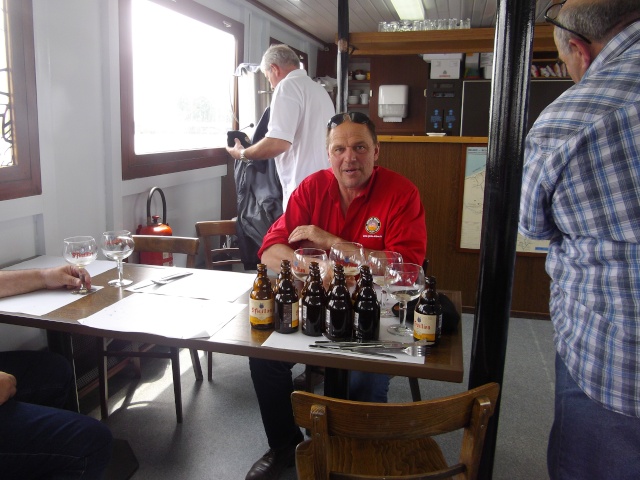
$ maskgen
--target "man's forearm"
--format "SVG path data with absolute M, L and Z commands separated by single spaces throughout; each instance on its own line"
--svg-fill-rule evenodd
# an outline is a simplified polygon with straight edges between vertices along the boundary
M 45 283 L 41 271 L 37 270 L 17 270 L 13 271 L 0 271 L 0 298 L 29 292 L 40 289 L 45 288 Z
M 291 145 L 290 143 L 284 140 L 275 138 L 265 137 L 257 143 L 245 149 L 245 158 L 249 160 L 265 160 L 276 157 L 288 150 Z
M 262 255 L 261 259 L 261 263 L 265 264 L 269 269 L 276 273 L 280 271 L 280 264 L 283 259 L 287 259 L 292 262 L 293 260 L 293 250 L 289 246 L 282 244 L 275 244 L 265 250 Z

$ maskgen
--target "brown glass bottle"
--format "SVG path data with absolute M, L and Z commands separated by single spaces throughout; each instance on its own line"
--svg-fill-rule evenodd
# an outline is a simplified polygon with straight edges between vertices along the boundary
M 373 284 L 373 278 L 367 266 L 361 266 L 359 288 L 357 291 L 354 304 L 353 336 L 355 340 L 362 341 L 379 340 L 380 318 L 380 306 Z
M 325 311 L 325 335 L 331 340 L 338 341 L 351 339 L 352 331 L 352 308 L 352 304 L 344 273 L 344 269 L 342 265 L 334 265 L 334 277 L 331 288 L 327 295 L 327 305 Z
M 258 272 L 253 284 L 252 290 L 250 294 L 249 307 L 249 316 L 251 327 L 255 329 L 266 330 L 274 328 L 274 295 L 271 282 L 267 275 L 267 267 L 263 264 L 258 264 L 257 267 Z
M 299 313 L 298 292 L 295 286 L 289 260 L 283 260 L 281 263 L 281 269 L 275 291 L 275 304 L 274 327 L 276 332 L 281 333 L 292 333 L 298 330 L 299 324 Z
M 310 336 L 318 336 L 322 335 L 324 328 L 325 309 L 327 300 L 325 291 L 322 282 L 319 266 L 317 262 L 311 262 L 310 267 L 310 273 L 306 284 L 301 294 L 302 316 L 301 320 L 303 333 Z
M 433 345 L 437 345 L 440 341 L 442 325 L 442 308 L 436 288 L 436 279 L 432 275 L 425 278 L 425 288 L 421 294 L 418 303 L 416 304 L 414 316 L 414 331 L 413 336 L 416 341 L 425 341 Z

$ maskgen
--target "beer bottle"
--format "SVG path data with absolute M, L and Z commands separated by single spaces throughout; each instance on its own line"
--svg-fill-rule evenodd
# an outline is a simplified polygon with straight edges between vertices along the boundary
M 281 270 L 278 279 L 275 296 L 275 331 L 279 333 L 292 333 L 298 330 L 299 320 L 298 316 L 299 312 L 298 293 L 295 287 L 289 260 L 282 260 L 281 265 Z
M 250 294 L 249 307 L 249 316 L 251 327 L 255 329 L 264 330 L 272 329 L 274 326 L 274 295 L 271 282 L 267 275 L 267 267 L 263 264 L 258 264 L 257 267 L 258 272 L 253 284 L 252 290 Z
M 327 298 L 327 305 L 325 311 L 325 335 L 332 341 L 349 340 L 352 334 L 352 306 L 350 294 L 346 282 L 343 265 L 334 265 L 334 277 L 331 288 L 328 293 Z
M 414 318 L 414 331 L 413 336 L 416 341 L 424 340 L 433 345 L 437 345 L 440 341 L 442 325 L 442 307 L 436 289 L 436 279 L 432 276 L 427 276 L 425 282 L 425 288 L 421 294 L 418 303 L 416 304 Z
M 319 336 L 323 333 L 324 325 L 324 318 L 326 303 L 326 293 L 323 286 L 319 266 L 317 262 L 311 262 L 310 267 L 309 281 L 305 286 L 301 295 L 302 315 L 301 324 L 302 322 L 302 332 L 307 335 L 312 336 Z
M 361 265 L 359 268 L 359 274 L 356 281 L 354 290 L 351 295 L 352 303 L 355 304 L 356 299 L 358 292 L 362 286 L 363 276 L 363 272 L 369 272 L 370 274 L 370 267 L 367 265 Z
M 379 340 L 380 318 L 380 305 L 373 284 L 373 277 L 368 266 L 360 266 L 360 280 L 354 304 L 353 337 L 359 341 Z

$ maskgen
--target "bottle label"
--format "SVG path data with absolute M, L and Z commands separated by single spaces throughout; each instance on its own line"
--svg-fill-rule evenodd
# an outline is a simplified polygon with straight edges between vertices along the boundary
M 256 325 L 266 325 L 274 323 L 274 299 L 259 300 L 255 299 L 250 299 L 249 303 L 250 319 L 250 323 Z
M 438 315 L 427 315 L 416 313 L 414 315 L 414 331 L 413 335 L 415 339 L 419 341 L 422 340 L 435 343 L 437 333 Z

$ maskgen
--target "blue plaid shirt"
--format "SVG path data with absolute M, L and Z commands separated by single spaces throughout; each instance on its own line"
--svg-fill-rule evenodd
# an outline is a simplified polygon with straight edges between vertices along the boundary
M 530 238 L 551 240 L 545 268 L 551 279 L 550 311 L 555 330 L 556 348 L 574 379 L 589 397 L 611 410 L 640 418 L 640 21 L 636 21 L 610 41 L 596 58 L 581 80 L 563 94 L 542 113 L 527 136 L 520 213 L 519 232 Z

